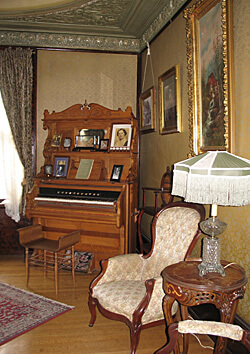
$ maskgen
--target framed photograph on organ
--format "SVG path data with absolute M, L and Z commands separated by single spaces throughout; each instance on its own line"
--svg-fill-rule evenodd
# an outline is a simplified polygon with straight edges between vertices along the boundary
M 174 66 L 159 77 L 158 81 L 159 87 L 159 100 L 160 122 L 160 134 L 165 134 L 176 133 L 181 131 L 181 106 L 180 93 L 179 70 L 179 65 Z
M 109 146 L 109 139 L 102 139 L 100 140 L 99 149 L 101 151 L 107 151 Z
M 59 147 L 61 144 L 62 138 L 62 134 L 54 134 L 52 139 L 51 146 L 54 147 Z
M 234 90 L 233 39 L 233 25 L 232 0 L 199 0 L 192 7 L 184 9 L 184 16 L 186 20 L 187 53 L 188 71 L 188 97 L 189 119 L 190 141 L 190 154 L 191 156 L 211 150 L 226 150 L 233 153 L 235 149 L 235 145 Z
M 55 157 L 54 168 L 53 176 L 58 177 L 65 177 L 67 176 L 69 160 L 69 157 Z
M 132 129 L 131 124 L 113 124 L 112 129 L 111 139 L 110 150 L 115 150 L 119 151 L 126 150 L 130 150 L 130 147 L 132 135 Z
M 123 168 L 123 165 L 114 165 L 113 168 L 111 176 L 110 181 L 116 182 L 120 182 L 121 177 Z

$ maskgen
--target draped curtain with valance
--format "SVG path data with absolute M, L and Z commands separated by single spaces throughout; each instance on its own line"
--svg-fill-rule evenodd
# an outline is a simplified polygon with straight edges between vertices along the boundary
M 20 160 L 23 165 L 24 169 L 23 191 L 20 206 L 20 214 L 24 216 L 26 208 L 26 195 L 32 186 L 33 182 L 32 159 L 32 100 L 33 78 L 33 73 L 32 50 L 29 48 L 12 48 L 10 47 L 0 51 L 0 88 L 3 102 L 13 137 Z M 4 173 L 8 173 L 10 171 L 4 171 Z

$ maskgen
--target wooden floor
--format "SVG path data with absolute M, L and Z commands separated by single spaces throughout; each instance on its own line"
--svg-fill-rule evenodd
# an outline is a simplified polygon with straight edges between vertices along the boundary
M 74 288 L 71 275 L 69 271 L 61 271 L 59 274 L 59 289 L 57 297 L 55 293 L 53 274 L 51 272 L 45 279 L 41 269 L 31 268 L 29 286 L 27 289 L 25 285 L 25 269 L 23 256 L 0 256 L 0 282 L 6 283 L 75 307 L 75 309 L 64 314 L 16 338 L 0 347 L 0 354 L 12 354 L 16 353 L 31 354 L 41 353 L 48 354 L 54 353 L 63 354 L 102 354 L 106 353 L 121 354 L 129 354 L 130 344 L 128 327 L 123 323 L 106 319 L 98 311 L 96 321 L 92 329 L 88 325 L 90 317 L 88 307 L 88 291 L 89 283 L 95 275 L 82 274 L 76 273 L 76 284 Z M 153 328 L 142 330 L 137 354 L 152 354 L 165 343 L 166 339 L 164 325 Z M 203 349 L 194 337 L 191 336 L 190 340 L 189 353 L 192 354 L 213 353 L 211 349 Z M 212 345 L 212 342 L 205 336 L 199 336 L 204 345 Z

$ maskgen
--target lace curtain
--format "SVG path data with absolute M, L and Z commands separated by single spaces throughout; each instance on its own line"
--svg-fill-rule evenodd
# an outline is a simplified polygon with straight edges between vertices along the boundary
M 0 88 L 3 102 L 18 155 L 23 166 L 24 170 L 24 177 L 22 185 L 22 193 L 21 200 L 18 201 L 16 195 L 18 188 L 20 188 L 20 183 L 17 179 L 15 165 L 11 167 L 12 171 L 3 168 L 2 173 L 6 174 L 6 181 L 8 181 L 9 188 L 7 188 L 7 202 L 5 205 L 7 215 L 11 216 L 15 221 L 19 221 L 21 215 L 25 215 L 26 207 L 26 194 L 31 189 L 33 182 L 32 159 L 32 98 L 33 76 L 32 51 L 30 48 L 8 48 L 0 52 Z M 4 158 L 11 159 L 8 155 Z M 3 120 L 3 116 L 0 116 L 0 120 Z

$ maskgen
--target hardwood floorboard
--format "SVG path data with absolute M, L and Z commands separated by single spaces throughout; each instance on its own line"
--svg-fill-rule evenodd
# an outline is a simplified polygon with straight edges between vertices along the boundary
M 41 353 L 52 354 L 56 353 L 61 354 L 128 354 L 130 346 L 129 333 L 128 327 L 123 323 L 106 319 L 97 310 L 97 319 L 92 329 L 88 326 L 90 315 L 88 308 L 88 288 L 91 281 L 96 274 L 88 274 L 76 273 L 76 284 L 74 288 L 70 271 L 59 271 L 59 290 L 57 296 L 55 292 L 53 273 L 50 272 L 46 278 L 44 278 L 42 269 L 35 268 L 31 268 L 29 284 L 27 289 L 25 285 L 25 271 L 24 258 L 22 255 L 0 256 L 0 282 L 6 283 L 35 293 L 40 295 L 75 307 L 74 310 L 68 312 L 14 339 L 0 347 L 0 354 L 12 354 L 16 353 L 29 354 L 34 354 Z M 164 325 L 147 329 L 142 331 L 138 348 L 137 354 L 153 354 L 155 350 L 163 346 L 166 340 L 165 333 L 165 327 Z M 195 354 L 212 353 L 211 349 L 203 349 L 199 344 L 196 339 L 191 336 L 190 340 L 189 353 Z M 212 345 L 211 340 L 206 336 L 200 336 L 201 340 L 204 345 Z

